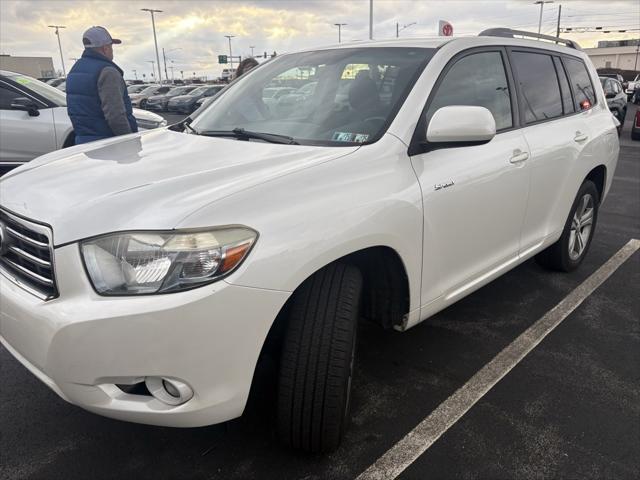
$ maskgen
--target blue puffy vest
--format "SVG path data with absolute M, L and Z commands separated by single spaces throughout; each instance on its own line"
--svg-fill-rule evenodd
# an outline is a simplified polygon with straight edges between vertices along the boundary
M 98 53 L 86 49 L 71 69 L 66 80 L 67 110 L 74 128 L 76 145 L 114 136 L 104 116 L 98 91 L 98 79 L 102 69 L 108 66 L 116 68 L 123 75 L 123 72 L 116 64 Z M 125 88 L 123 98 L 129 123 L 133 132 L 138 132 L 137 123 L 132 113 L 132 105 L 127 91 Z

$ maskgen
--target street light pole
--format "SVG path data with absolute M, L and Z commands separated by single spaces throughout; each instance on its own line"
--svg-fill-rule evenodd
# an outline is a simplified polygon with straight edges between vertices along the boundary
M 369 39 L 373 41 L 373 0 L 370 0 L 370 4 L 369 21 Z
M 226 38 L 228 38 L 229 46 L 229 55 L 230 67 L 232 73 L 233 71 L 233 59 L 232 52 L 231 39 L 235 37 L 234 35 L 225 35 Z
M 334 23 L 333 25 L 338 27 L 338 43 L 341 43 L 341 30 L 342 26 L 346 26 L 348 24 L 344 23 Z
M 251 57 L 254 57 L 254 50 L 255 46 L 251 46 L 249 47 L 251 50 Z
M 155 76 L 155 61 L 153 60 L 149 60 L 151 61 L 147 61 L 147 62 L 152 64 L 152 76 Z
M 538 29 L 538 34 L 542 33 L 541 32 L 541 27 L 542 23 L 543 13 L 544 4 L 547 3 L 553 3 L 553 0 L 538 0 L 533 3 L 535 4 L 539 4 L 540 6 L 539 22 Z
M 163 11 L 161 10 L 144 8 L 140 10 L 143 11 L 150 12 L 151 16 L 152 24 L 154 40 L 156 53 L 156 58 L 158 66 L 158 71 L 159 75 L 158 78 L 160 85 L 162 82 L 161 72 L 160 70 L 161 66 L 158 47 L 156 34 L 155 23 L 154 13 L 160 13 Z
M 136 69 L 132 69 L 132 71 L 134 74 L 135 80 L 139 79 L 137 77 L 137 71 Z
M 167 62 L 166 53 L 170 53 L 174 51 L 181 50 L 183 49 L 181 48 L 175 48 L 165 52 L 165 48 L 164 47 L 162 48 L 163 56 L 165 75 L 165 77 L 168 83 L 169 79 L 169 78 L 167 70 Z M 173 77 L 172 79 L 172 84 L 173 82 Z
M 57 37 L 62 66 L 63 74 L 64 77 L 66 77 L 66 71 L 63 56 L 59 31 L 60 28 L 66 28 L 66 26 L 60 25 L 50 25 L 47 27 L 55 29 L 55 33 Z

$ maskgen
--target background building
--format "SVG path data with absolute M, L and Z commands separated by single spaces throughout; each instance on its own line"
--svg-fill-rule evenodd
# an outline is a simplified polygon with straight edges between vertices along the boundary
M 600 41 L 597 48 L 585 48 L 584 50 L 590 58 L 596 68 L 608 68 L 629 71 L 637 71 L 640 67 L 640 40 L 618 40 L 616 41 Z
M 44 79 L 54 78 L 57 76 L 53 65 L 53 61 L 51 57 L 39 57 L 13 56 L 4 54 L 0 54 L 0 70 L 6 70 L 30 76 L 35 78 Z

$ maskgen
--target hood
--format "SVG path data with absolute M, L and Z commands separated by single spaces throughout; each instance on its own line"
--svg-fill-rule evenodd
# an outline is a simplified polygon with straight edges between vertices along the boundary
M 54 233 L 54 244 L 59 245 L 110 232 L 129 230 L 172 229 L 191 213 L 215 201 L 272 179 L 352 153 L 360 147 L 326 147 L 271 144 L 257 141 L 205 137 L 159 129 L 77 146 L 42 156 L 0 178 L 0 206 L 17 214 L 50 225 Z

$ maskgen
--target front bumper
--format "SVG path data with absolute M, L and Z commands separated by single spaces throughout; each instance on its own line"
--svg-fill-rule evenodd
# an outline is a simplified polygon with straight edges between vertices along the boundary
M 240 416 L 246 403 L 259 353 L 271 325 L 290 293 L 235 286 L 222 281 L 189 291 L 171 294 L 129 297 L 100 297 L 93 291 L 84 272 L 77 245 L 69 245 L 55 250 L 57 280 L 60 293 L 58 298 L 44 302 L 22 289 L 0 274 L 0 341 L 23 365 L 64 399 L 87 410 L 116 419 L 163 426 L 190 427 L 214 424 Z M 194 391 L 194 397 L 180 406 L 169 406 L 151 396 L 127 394 L 115 385 L 139 383 L 146 376 L 172 377 L 188 383 Z

